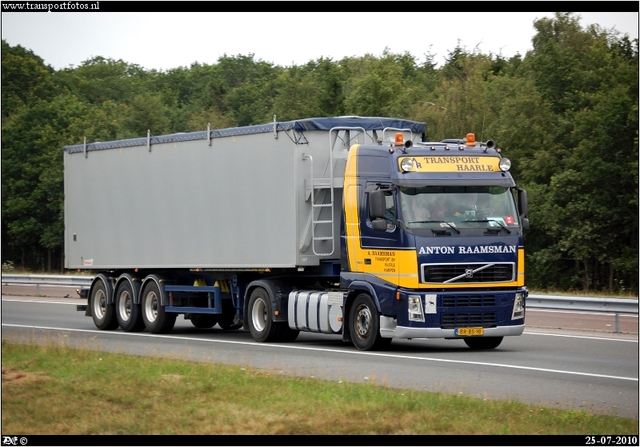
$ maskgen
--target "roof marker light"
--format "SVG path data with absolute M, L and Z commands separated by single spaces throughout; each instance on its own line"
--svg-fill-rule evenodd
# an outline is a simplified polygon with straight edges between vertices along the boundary
M 474 133 L 468 133 L 466 137 L 466 145 L 469 146 L 475 146 L 476 142 Z

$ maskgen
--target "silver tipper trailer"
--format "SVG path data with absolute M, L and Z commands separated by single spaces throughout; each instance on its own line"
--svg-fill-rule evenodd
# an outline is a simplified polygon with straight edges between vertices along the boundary
M 340 218 L 345 160 L 349 146 L 390 138 L 401 128 L 405 131 L 407 139 L 419 137 L 420 123 L 391 119 L 348 117 L 318 118 L 226 129 L 69 146 L 64 148 L 65 238 L 65 267 L 71 269 L 148 269 L 171 268 L 229 269 L 278 268 L 318 265 L 321 259 L 339 259 Z

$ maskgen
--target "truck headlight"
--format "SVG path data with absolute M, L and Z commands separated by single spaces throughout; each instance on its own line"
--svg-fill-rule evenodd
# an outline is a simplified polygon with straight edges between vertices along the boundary
M 412 158 L 402 158 L 400 166 L 402 171 L 405 172 L 409 172 L 414 170 L 414 162 Z
M 408 295 L 408 313 L 410 321 L 417 321 L 424 322 L 424 314 L 421 297 L 418 295 Z
M 513 308 L 512 319 L 520 319 L 524 318 L 525 310 L 525 302 L 524 293 L 519 292 L 515 294 L 514 306 Z

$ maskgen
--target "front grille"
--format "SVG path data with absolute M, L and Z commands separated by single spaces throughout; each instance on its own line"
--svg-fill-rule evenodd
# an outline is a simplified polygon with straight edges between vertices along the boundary
M 468 264 L 422 264 L 422 277 L 424 283 L 444 283 L 448 284 L 471 283 L 494 282 L 507 282 L 514 281 L 515 275 L 515 263 L 498 263 L 494 264 L 478 263 L 470 263 Z
M 442 313 L 441 328 L 446 329 L 451 329 L 463 327 L 480 327 L 487 328 L 496 326 L 496 316 L 495 312 L 479 313 L 476 312 L 472 313 Z
M 494 295 L 477 294 L 469 295 L 462 294 L 460 295 L 447 295 L 443 296 L 442 303 L 442 307 L 471 307 L 494 306 L 496 305 L 496 296 Z

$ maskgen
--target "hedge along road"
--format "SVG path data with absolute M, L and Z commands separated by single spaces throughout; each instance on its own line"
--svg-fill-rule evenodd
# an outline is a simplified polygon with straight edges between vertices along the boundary
M 394 341 L 389 350 L 382 352 L 362 352 L 342 342 L 340 336 L 304 333 L 295 342 L 286 344 L 267 344 L 255 342 L 247 331 L 224 332 L 217 327 L 205 330 L 193 327 L 190 322 L 179 316 L 175 329 L 168 335 L 97 330 L 90 319 L 74 307 L 82 301 L 77 299 L 7 296 L 2 301 L 2 333 L 5 341 L 21 343 L 60 343 L 76 348 L 149 356 L 160 356 L 205 362 L 221 363 L 262 370 L 270 373 L 336 381 L 348 381 L 400 388 L 468 395 L 488 399 L 514 399 L 546 407 L 583 410 L 595 413 L 638 418 L 638 335 L 597 332 L 560 331 L 535 328 L 527 329 L 521 337 L 507 337 L 498 349 L 483 352 L 469 350 L 462 340 L 408 340 Z

